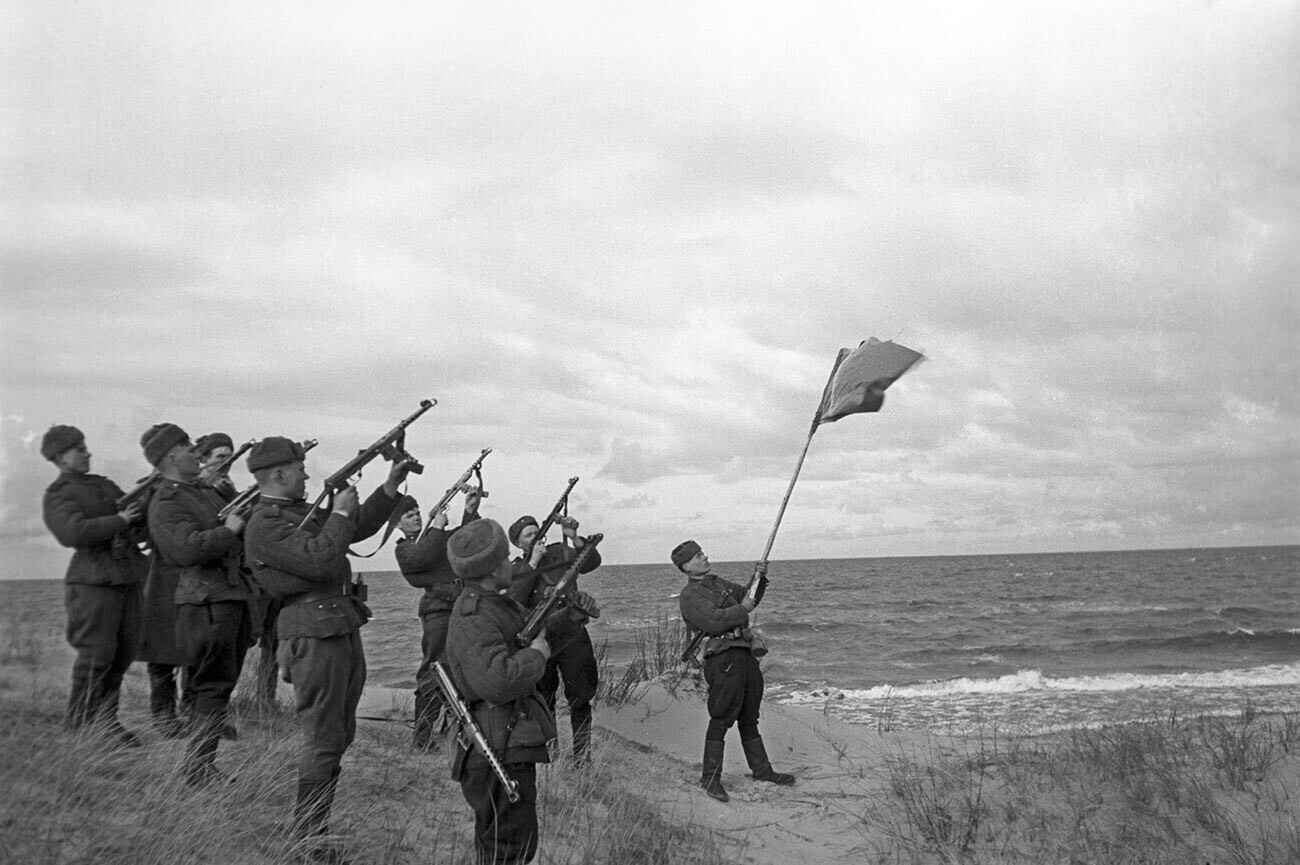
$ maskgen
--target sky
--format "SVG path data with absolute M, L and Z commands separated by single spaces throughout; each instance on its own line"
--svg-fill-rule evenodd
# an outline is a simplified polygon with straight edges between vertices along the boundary
M 570 511 L 612 564 L 665 563 L 677 542 L 694 537 L 714 561 L 754 561 L 764 552 L 802 447 L 810 447 L 770 553 L 771 559 L 1013 553 L 1300 543 L 1300 309 L 1300 5 L 1293 2 L 1042 2 L 282 3 L 8 1 L 0 6 L 0 549 L 3 577 L 61 577 L 68 557 L 41 522 L 40 499 L 57 471 L 38 454 L 41 434 L 56 422 L 85 430 L 94 470 L 127 488 L 148 471 L 138 438 L 160 420 L 241 440 L 276 435 L 315 439 L 308 490 L 430 398 L 438 403 L 409 428 L 406 447 L 426 465 L 408 490 L 431 505 L 484 448 L 485 516 L 545 515 L 574 475 Z M 889 390 L 883 409 L 807 431 L 837 351 L 872 337 L 899 342 L 927 357 Z M 374 462 L 360 478 L 363 493 L 382 481 L 387 464 Z M 355 568 L 393 568 L 389 547 Z

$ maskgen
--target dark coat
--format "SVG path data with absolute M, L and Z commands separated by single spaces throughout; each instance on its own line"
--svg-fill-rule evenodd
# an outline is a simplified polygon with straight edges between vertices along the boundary
M 64 472 L 47 488 L 43 500 L 43 520 L 59 543 L 75 550 L 65 574 L 65 582 L 72 584 L 103 585 L 128 585 L 141 583 L 148 569 L 146 558 L 136 545 L 146 537 L 142 527 L 128 525 L 117 513 L 116 501 L 124 493 L 114 482 L 102 476 L 93 474 L 78 475 Z
M 463 589 L 452 610 L 444 659 L 452 679 L 472 711 L 487 740 L 504 763 L 549 761 L 546 743 L 556 736 L 554 717 L 535 689 L 547 666 L 543 654 L 530 648 L 518 648 L 515 638 L 524 625 L 524 610 L 507 595 L 488 593 L 473 582 Z M 475 750 L 469 756 L 469 766 L 486 765 L 486 760 Z
M 300 636 L 322 638 L 354 633 L 366 622 L 366 609 L 351 593 L 351 568 L 346 552 L 351 541 L 367 539 L 385 525 L 399 499 L 387 496 L 380 486 L 361 506 L 358 513 L 348 518 L 319 510 L 303 528 L 297 528 L 311 508 L 305 501 L 294 502 L 262 496 L 245 525 L 245 559 L 258 585 L 284 605 L 276 621 L 279 640 Z
M 462 582 L 454 572 L 445 554 L 446 544 L 457 529 L 438 529 L 430 528 L 418 544 L 405 538 L 398 539 L 394 551 L 401 574 L 412 587 L 425 589 L 419 603 L 418 613 L 421 617 L 433 612 L 450 611 L 461 590 Z M 477 514 L 464 514 L 461 527 L 479 518 Z
M 520 557 L 512 563 L 512 583 L 508 591 L 509 596 L 529 610 L 543 602 L 545 590 L 560 580 L 566 570 L 559 564 L 575 560 L 579 552 L 557 542 L 548 545 L 536 571 Z M 552 646 L 561 646 L 569 643 L 581 633 L 589 617 L 576 606 L 559 606 L 547 619 L 545 624 L 548 641 Z M 586 575 L 601 566 L 602 561 L 599 549 L 594 549 L 578 571 Z M 579 588 L 576 577 L 565 594 L 566 600 L 573 601 Z
M 745 591 L 744 587 L 709 573 L 700 579 L 690 579 L 680 593 L 679 602 L 682 618 L 689 627 L 703 632 L 710 637 L 705 644 L 705 657 L 731 647 L 751 648 L 751 639 L 748 633 L 749 613 L 741 604 Z
M 175 604 L 203 604 L 222 601 L 246 601 L 251 593 L 239 567 L 243 543 L 241 538 L 225 526 L 216 514 L 225 503 L 219 493 L 210 487 L 164 479 L 154 493 L 149 508 L 148 527 L 154 542 L 155 561 L 161 560 L 160 568 L 176 573 Z

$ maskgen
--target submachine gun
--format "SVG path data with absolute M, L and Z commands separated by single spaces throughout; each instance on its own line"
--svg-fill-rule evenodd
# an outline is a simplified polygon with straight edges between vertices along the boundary
M 520 800 L 517 781 L 512 779 L 480 728 L 442 661 L 435 661 L 432 666 L 436 674 L 436 681 L 445 703 L 455 717 L 458 729 L 456 735 L 458 746 L 467 753 L 476 746 L 487 761 L 504 788 L 508 799 L 512 804 Z
M 211 486 L 216 479 L 226 475 L 240 457 L 253 447 L 257 443 L 257 439 L 250 439 L 235 450 L 209 471 L 205 472 L 204 481 Z
M 237 514 L 242 519 L 247 519 L 248 515 L 260 494 L 259 485 L 255 482 L 219 510 L 217 519 L 223 521 L 231 514 Z M 315 447 L 318 443 L 316 439 L 309 439 L 300 443 L 304 453 Z
M 327 498 L 332 501 L 334 495 L 349 485 L 350 480 L 359 473 L 369 462 L 380 456 L 394 463 L 404 460 L 408 462 L 408 472 L 415 474 L 423 474 L 423 465 L 403 449 L 406 428 L 424 413 L 436 405 L 436 400 L 426 399 L 421 401 L 419 409 L 407 417 L 369 446 L 361 451 L 340 469 L 326 478 L 322 492 L 299 525 L 300 529 L 309 522 Z
M 543 601 L 533 608 L 516 638 L 516 643 L 521 647 L 527 647 L 544 628 L 546 619 L 558 606 L 569 602 L 565 596 L 568 590 L 574 583 L 587 559 L 604 537 L 602 533 L 596 533 L 584 539 L 584 544 L 561 577 L 554 585 Z
M 557 520 L 563 520 L 568 519 L 563 516 L 567 510 L 568 500 L 571 491 L 580 478 L 575 476 L 569 479 L 566 488 L 551 511 L 539 527 L 534 537 L 533 543 L 526 548 L 521 548 L 523 561 L 528 562 L 534 545 L 543 539 L 546 533 Z
M 492 448 L 484 448 L 479 456 L 451 487 L 447 489 L 441 498 L 429 511 L 429 517 L 412 543 L 419 543 L 425 535 L 430 527 L 435 516 L 449 505 L 451 501 L 458 492 L 468 492 L 472 487 L 467 483 L 472 475 L 478 476 L 480 497 L 485 498 L 489 497 L 487 491 L 482 489 L 481 472 L 482 464 L 487 455 L 492 452 Z
M 162 477 L 161 473 L 155 468 L 150 474 L 138 480 L 135 486 L 115 501 L 115 506 L 119 512 L 136 503 L 145 503 Z

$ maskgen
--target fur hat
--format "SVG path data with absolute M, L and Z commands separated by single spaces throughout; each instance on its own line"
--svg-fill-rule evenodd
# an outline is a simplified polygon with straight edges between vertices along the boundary
M 479 579 L 493 573 L 509 556 L 509 548 L 505 532 L 497 522 L 489 518 L 482 518 L 460 527 L 447 542 L 446 555 L 457 576 L 467 580 Z
M 528 526 L 539 527 L 539 524 L 535 517 L 528 515 L 523 515 L 511 524 L 508 534 L 510 542 L 519 547 L 519 539 L 524 528 Z
M 250 449 L 246 464 L 248 471 L 254 473 L 262 469 L 271 468 L 303 459 L 306 451 L 299 443 L 284 437 L 272 436 L 261 439 Z
M 147 461 L 153 466 L 157 466 L 165 455 L 175 446 L 188 440 L 188 434 L 181 428 L 175 424 L 163 422 L 152 426 L 141 436 L 140 443 Z
M 84 434 L 76 426 L 57 424 L 50 427 L 42 438 L 40 449 L 42 456 L 48 460 L 53 461 L 63 452 L 84 442 Z
M 229 448 L 233 451 L 234 448 L 233 441 L 228 434 L 221 432 L 214 432 L 199 437 L 195 443 L 197 451 L 200 456 L 207 456 L 210 452 L 219 447 L 225 447 Z
M 674 548 L 671 553 L 671 561 L 679 570 L 697 554 L 702 551 L 700 545 L 693 540 L 688 540 L 683 542 Z

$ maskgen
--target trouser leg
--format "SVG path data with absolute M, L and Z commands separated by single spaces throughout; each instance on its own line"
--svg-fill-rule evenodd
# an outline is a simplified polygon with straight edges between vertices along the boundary
M 463 795 L 473 811 L 476 860 L 479 865 L 519 865 L 530 862 L 536 854 L 538 845 L 535 765 L 530 763 L 512 763 L 505 766 L 508 774 L 518 784 L 519 800 L 514 803 L 509 802 L 503 786 L 490 767 L 470 767 L 461 783 Z

